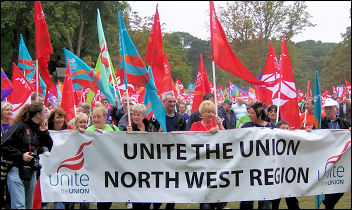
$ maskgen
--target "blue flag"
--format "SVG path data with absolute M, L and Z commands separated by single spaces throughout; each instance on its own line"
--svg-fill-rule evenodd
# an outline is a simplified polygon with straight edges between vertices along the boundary
M 31 81 L 37 78 L 33 78 L 35 74 L 36 68 L 35 64 L 30 55 L 26 47 L 22 34 L 20 34 L 19 52 L 18 59 L 18 68 L 24 71 L 25 76 L 28 81 Z M 42 93 L 44 98 L 45 98 L 46 92 L 47 87 L 40 74 L 39 73 L 39 77 L 40 87 L 41 87 L 43 91 Z
M 155 89 L 146 88 L 145 92 L 144 103 L 146 105 L 147 109 L 146 116 L 150 115 L 153 111 L 155 117 L 158 121 L 163 131 L 163 132 L 167 132 L 166 123 L 166 113 L 164 107 L 157 94 L 157 90 Z M 149 72 L 151 79 L 151 81 L 154 85 L 154 81 L 151 66 L 149 66 L 149 69 L 148 74 Z
M 120 35 L 119 39 L 120 47 L 120 71 L 122 71 L 124 76 L 123 80 L 126 85 L 127 90 L 127 83 L 139 86 L 146 88 L 145 93 L 144 103 L 147 107 L 147 111 L 152 109 L 156 118 L 161 126 L 164 132 L 167 132 L 166 125 L 166 115 L 164 107 L 157 94 L 157 90 L 155 86 L 154 80 L 151 71 L 152 73 L 151 67 L 147 70 L 136 48 L 131 39 L 125 26 L 119 11 L 118 10 L 119 27 L 119 31 Z
M 318 123 L 316 124 L 320 126 L 316 129 L 320 129 L 321 125 L 321 109 L 322 111 L 321 104 L 321 96 L 319 80 L 318 75 L 318 71 L 316 71 L 316 77 L 314 91 L 314 117 L 317 122 Z

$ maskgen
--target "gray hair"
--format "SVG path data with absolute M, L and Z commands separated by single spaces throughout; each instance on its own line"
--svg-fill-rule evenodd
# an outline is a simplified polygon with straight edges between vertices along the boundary
M 140 114 L 145 115 L 147 110 L 146 111 L 146 106 L 143 104 L 138 103 L 134 105 L 133 104 L 132 112 L 135 113 L 135 112 L 138 113 L 142 113 Z
M 2 113 L 6 107 L 6 106 L 11 105 L 12 107 L 12 104 L 8 102 L 4 101 L 6 102 L 1 102 L 1 115 Z
M 80 102 L 78 106 L 83 108 L 86 112 L 90 112 L 90 105 L 86 103 L 82 102 Z

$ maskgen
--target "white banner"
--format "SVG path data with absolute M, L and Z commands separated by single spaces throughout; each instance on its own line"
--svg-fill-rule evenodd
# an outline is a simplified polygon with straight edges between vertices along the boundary
M 43 166 L 40 178 L 43 202 L 65 201 L 78 202 L 169 202 L 182 203 L 227 202 L 249 200 L 263 200 L 294 196 L 298 197 L 332 193 L 346 192 L 351 190 L 351 132 L 347 130 L 314 130 L 310 132 L 302 130 L 289 130 L 262 128 L 245 128 L 222 131 L 214 135 L 207 133 L 195 132 L 173 133 L 146 133 L 106 132 L 102 134 L 92 131 L 82 134 L 76 131 L 50 131 L 54 144 L 50 157 L 41 156 L 40 162 Z

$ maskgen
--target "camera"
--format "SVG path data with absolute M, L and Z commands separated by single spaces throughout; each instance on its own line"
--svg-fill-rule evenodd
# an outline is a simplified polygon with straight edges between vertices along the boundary
M 29 155 L 33 157 L 32 162 L 33 162 L 32 165 L 32 169 L 35 171 L 39 171 L 41 168 L 42 167 L 40 163 L 39 162 L 39 157 L 37 152 L 35 150 L 34 152 L 30 152 Z
M 42 168 L 41 164 L 39 162 L 39 154 L 42 154 L 47 157 L 50 156 L 50 153 L 48 148 L 46 147 L 42 147 L 36 151 L 32 152 L 29 153 L 29 155 L 33 157 L 33 161 L 32 168 L 33 170 L 38 171 Z

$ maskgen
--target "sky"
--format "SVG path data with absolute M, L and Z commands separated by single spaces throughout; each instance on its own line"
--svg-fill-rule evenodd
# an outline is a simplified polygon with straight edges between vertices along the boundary
M 163 32 L 173 32 L 178 31 L 187 32 L 194 36 L 204 40 L 210 39 L 210 33 L 208 28 L 209 20 L 209 14 L 207 11 L 209 8 L 209 1 L 128 1 L 133 11 L 138 12 L 139 16 L 143 17 L 148 16 L 153 16 L 156 10 L 156 6 L 158 3 L 158 11 L 161 24 L 165 23 L 164 30 Z M 351 25 L 350 13 L 351 3 L 350 1 L 306 1 L 307 10 L 311 15 L 310 21 L 317 26 L 313 27 L 310 27 L 300 34 L 293 37 L 292 41 L 297 42 L 308 40 L 312 40 L 326 42 L 332 42 L 337 43 L 343 41 L 341 34 L 346 32 L 346 28 Z M 214 1 L 215 9 L 218 15 L 217 6 L 226 6 L 225 2 Z

